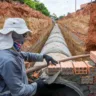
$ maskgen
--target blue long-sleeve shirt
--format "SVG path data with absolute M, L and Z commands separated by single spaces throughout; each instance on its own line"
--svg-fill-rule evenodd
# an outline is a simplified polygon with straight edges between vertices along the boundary
M 26 71 L 24 63 L 24 59 L 26 61 L 43 61 L 43 55 L 38 54 L 34 53 L 22 52 L 18 53 L 20 52 L 16 52 L 10 49 L 6 50 L 0 50 L 0 96 L 31 96 L 35 94 L 37 89 L 37 83 L 35 82 L 31 84 L 28 84 L 28 80 L 27 78 Z

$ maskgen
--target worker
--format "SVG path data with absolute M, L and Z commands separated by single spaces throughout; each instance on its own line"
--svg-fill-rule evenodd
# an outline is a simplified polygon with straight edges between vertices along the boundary
M 24 66 L 24 61 L 28 61 L 30 62 L 35 61 L 42 62 L 44 58 L 47 63 L 48 66 L 50 63 L 50 62 L 55 65 L 56 63 L 57 65 L 57 61 L 52 58 L 52 57 L 45 54 L 40 54 L 27 52 L 23 52 L 21 51 L 21 47 L 26 39 L 27 38 L 26 35 L 27 34 L 30 32 L 31 32 L 27 27 L 25 21 L 21 18 L 9 18 L 5 21 L 3 29 L 0 30 L 0 96 L 32 96 L 36 94 L 36 92 L 38 92 L 47 84 L 41 79 L 40 79 L 35 82 L 31 84 L 28 84 L 28 79 L 26 73 L 25 64 Z

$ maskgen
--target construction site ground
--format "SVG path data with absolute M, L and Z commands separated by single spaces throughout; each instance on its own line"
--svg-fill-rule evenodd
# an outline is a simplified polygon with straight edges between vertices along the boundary
M 65 46 L 63 47 L 65 48 L 67 43 L 67 50 L 68 48 L 67 54 L 70 50 L 70 56 L 83 54 L 88 53 L 90 53 L 90 51 L 96 50 L 96 28 L 95 30 L 96 24 L 96 5 L 94 2 L 93 4 L 89 4 L 81 10 L 78 11 L 74 13 L 72 13 L 57 21 L 57 23 L 60 29 L 59 29 L 56 26 L 55 29 L 56 32 L 56 29 L 58 34 L 58 29 L 61 32 L 63 37 L 66 42 Z M 3 28 L 4 22 L 6 18 L 15 17 L 20 17 L 24 19 L 25 20 L 28 27 L 28 28 L 32 30 L 32 33 L 28 35 L 30 36 L 27 38 L 31 38 L 30 40 L 25 42 L 22 48 L 23 51 L 35 52 L 40 53 L 42 49 L 45 45 L 44 45 L 46 42 L 52 30 L 56 24 L 48 17 L 39 12 L 28 7 L 27 5 L 13 2 L 14 3 L 0 2 L 0 28 Z M 94 52 L 89 55 L 92 56 L 87 58 L 81 59 L 83 58 L 77 59 L 72 63 L 70 63 L 69 66 L 72 65 L 71 67 L 65 66 L 63 66 L 63 64 L 55 66 L 49 66 L 47 69 L 47 74 L 49 71 L 49 76 L 51 71 L 52 74 L 50 75 L 52 75 L 62 69 L 63 76 L 60 78 L 58 77 L 56 82 L 55 83 L 59 84 L 63 84 L 67 86 L 70 86 L 74 88 L 75 84 L 68 82 L 66 80 L 74 82 L 79 84 L 83 83 L 80 88 L 80 90 L 83 90 L 82 87 L 83 86 L 87 92 L 86 94 L 90 94 L 89 93 L 92 95 L 85 95 L 86 96 L 96 96 L 94 95 L 91 94 L 95 93 L 96 93 L 96 88 L 94 87 L 96 83 L 96 67 L 94 67 L 96 62 L 95 61 L 96 56 Z M 68 57 L 63 55 L 65 54 L 59 53 L 48 53 L 49 55 L 58 60 L 65 58 L 67 58 Z M 34 61 L 33 63 L 25 62 L 26 68 L 27 69 L 33 66 L 34 65 Z M 93 72 L 95 74 L 93 77 L 88 75 L 91 73 L 92 76 Z M 44 63 L 40 63 L 39 65 L 46 64 L 46 62 L 42 62 Z M 69 71 L 68 70 L 73 73 L 69 76 Z M 88 64 L 87 65 L 85 61 L 89 62 L 89 65 Z M 62 46 L 64 45 L 60 44 L 62 45 L 61 47 L 59 46 L 62 50 Z M 67 63 L 66 65 L 68 65 L 68 63 L 70 61 L 64 63 Z M 67 75 L 64 75 L 64 71 Z M 79 89 L 78 85 L 76 88 Z M 74 62 L 77 64 L 73 64 Z M 53 96 L 57 96 L 56 94 Z M 50 46 L 47 47 L 51 48 Z M 54 47 L 53 45 L 52 49 Z M 56 49 L 58 47 L 57 45 Z M 80 63 L 83 62 L 83 64 Z M 91 67 L 89 67 L 90 64 Z M 31 76 L 33 76 L 32 73 Z M 66 84 L 69 83 L 69 85 Z M 88 84 L 87 85 L 87 86 L 84 85 Z M 79 95 L 82 96 L 84 96 L 83 95 Z M 77 65 L 78 62 L 78 67 Z M 91 91 L 93 92 L 88 92 Z M 91 57 L 91 61 L 90 59 Z

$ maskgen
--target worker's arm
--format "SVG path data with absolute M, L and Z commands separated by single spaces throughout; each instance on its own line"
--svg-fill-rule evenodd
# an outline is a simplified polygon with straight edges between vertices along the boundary
M 41 54 L 26 52 L 21 52 L 22 55 L 25 61 L 30 61 L 28 62 L 37 61 L 35 62 L 39 61 L 43 61 L 43 59 L 45 59 L 47 63 L 48 66 L 51 60 L 51 64 L 57 65 L 55 64 L 59 63 L 58 62 L 52 58 L 52 57 L 45 54 L 41 55 Z
M 23 57 L 25 61 L 32 62 L 39 61 L 43 61 L 43 55 L 37 53 L 25 52 L 21 52 L 21 54 Z
M 6 61 L 6 62 L 2 68 L 2 70 L 0 70 L 1 72 L 1 74 L 4 80 L 10 91 L 12 95 L 13 96 L 31 96 L 35 94 L 37 89 L 37 83 L 33 83 L 29 85 L 30 84 L 24 84 L 22 81 L 23 77 L 22 74 L 22 70 L 23 70 L 20 64 L 17 64 L 16 61 L 9 60 L 11 61 Z

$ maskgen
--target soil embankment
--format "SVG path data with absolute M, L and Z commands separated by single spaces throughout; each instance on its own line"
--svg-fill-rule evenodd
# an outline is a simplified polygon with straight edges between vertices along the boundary
M 62 21 L 58 21 L 59 25 L 60 28 L 66 40 L 68 46 L 72 54 L 72 55 L 76 55 L 84 53 L 86 48 L 85 43 L 87 38 L 88 28 L 89 20 L 90 16 L 88 15 L 89 16 L 84 16 L 80 15 L 82 16 L 70 17 L 72 18 L 63 19 L 63 21 L 61 20 Z
M 4 22 L 6 18 L 13 17 L 17 17 L 24 18 L 24 20 L 25 20 L 28 27 L 30 27 L 28 28 L 32 30 L 32 34 L 30 34 L 31 41 L 30 39 L 30 41 L 26 41 L 23 48 L 24 51 L 39 52 L 42 47 L 44 44 L 48 36 L 49 35 L 52 28 L 53 27 L 52 20 L 48 17 L 42 14 L 41 12 L 34 10 L 26 5 L 25 4 L 21 4 L 17 2 L 7 3 L 9 2 L 0 2 L 0 29 L 3 28 Z
M 85 51 L 89 52 L 91 50 L 96 50 L 96 38 L 95 40 L 96 31 L 95 33 L 96 29 L 95 31 L 96 27 L 95 29 L 96 23 L 95 21 L 96 17 L 95 19 L 96 15 L 96 3 L 91 3 L 93 4 L 88 3 L 90 4 L 85 4 L 82 9 L 82 7 L 81 6 L 81 10 L 77 10 L 77 12 L 73 13 L 72 13 L 58 21 L 59 26 L 65 38 L 70 50 L 74 56 L 75 55 L 85 53 L 87 52 Z

